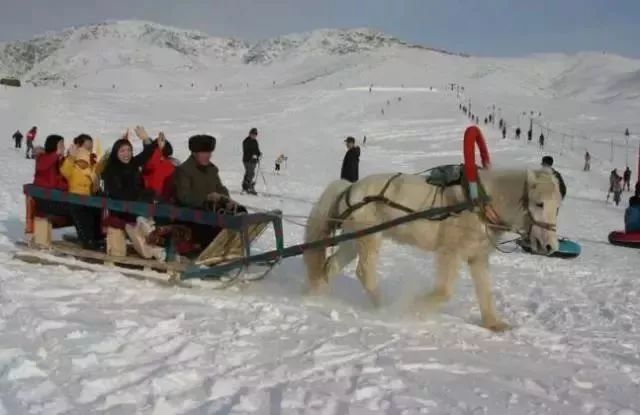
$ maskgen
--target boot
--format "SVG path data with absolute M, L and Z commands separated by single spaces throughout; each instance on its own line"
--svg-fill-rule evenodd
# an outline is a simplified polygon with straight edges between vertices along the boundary
M 127 235 L 131 241 L 134 248 L 137 253 L 143 258 L 148 259 L 152 257 L 152 253 L 150 247 L 146 242 L 145 238 L 140 230 L 138 226 L 127 224 L 125 227 L 125 231 Z
M 165 262 L 166 260 L 166 251 L 164 248 L 157 246 L 151 246 L 150 249 L 152 256 L 161 262 Z
M 138 229 L 139 229 L 142 235 L 146 238 L 156 229 L 154 220 L 150 218 L 141 217 L 141 216 L 136 219 Z

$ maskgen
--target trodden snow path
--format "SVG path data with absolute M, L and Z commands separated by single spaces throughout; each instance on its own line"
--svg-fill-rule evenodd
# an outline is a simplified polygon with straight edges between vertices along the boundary
M 391 244 L 383 245 L 380 275 L 385 305 L 374 311 L 349 267 L 333 284 L 330 298 L 304 298 L 304 268 L 300 257 L 285 261 L 264 281 L 231 291 L 158 287 L 153 284 L 125 278 L 117 272 L 72 271 L 64 267 L 34 266 L 12 259 L 11 252 L 23 229 L 21 185 L 31 180 L 34 164 L 10 148 L 0 153 L 0 290 L 0 414 L 78 414 L 97 413 L 120 414 L 307 413 L 330 414 L 404 413 L 467 414 L 631 414 L 640 413 L 640 355 L 638 285 L 639 251 L 608 246 L 605 234 L 622 225 L 622 209 L 603 203 L 607 167 L 584 173 L 579 152 L 555 158 L 569 185 L 569 196 L 560 212 L 560 233 L 577 239 L 584 245 L 581 257 L 570 261 L 515 253 L 494 255 L 492 262 L 497 309 L 515 329 L 496 335 L 478 327 L 479 315 L 474 292 L 465 270 L 461 276 L 454 299 L 438 314 L 418 317 L 408 311 L 413 296 L 429 289 L 434 277 L 431 255 Z M 43 133 L 61 132 L 69 139 L 82 130 L 103 138 L 104 148 L 116 139 L 120 128 L 140 123 L 153 132 L 164 128 L 180 159 L 185 157 L 187 136 L 204 130 L 219 138 L 215 159 L 229 188 L 238 193 L 241 177 L 239 142 L 251 126 L 259 127 L 265 160 L 257 188 L 274 196 L 238 196 L 243 203 L 260 208 L 278 208 L 293 215 L 305 215 L 326 184 L 339 173 L 344 135 L 368 136 L 362 155 L 361 174 L 383 171 L 413 171 L 461 160 L 461 134 L 467 122 L 457 110 L 457 101 L 443 92 L 412 92 L 379 112 L 393 94 L 294 87 L 282 90 L 226 91 L 224 95 L 170 92 L 150 96 L 113 92 L 25 90 L 0 96 L 0 124 L 12 126 L 15 119 L 39 125 Z M 484 126 L 495 165 L 537 166 L 541 153 L 532 145 L 498 138 L 498 131 Z M 272 173 L 272 160 L 283 151 L 290 159 L 281 176 Z M 291 243 L 301 241 L 303 228 L 286 222 L 285 237 Z M 264 249 L 271 247 L 268 235 L 257 244 Z M 600 110 L 614 122 L 616 113 Z M 9 105 L 17 100 L 31 105 Z

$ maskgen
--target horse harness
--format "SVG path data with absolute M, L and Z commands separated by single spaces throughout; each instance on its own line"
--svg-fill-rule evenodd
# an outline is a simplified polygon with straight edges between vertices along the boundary
M 537 226 L 543 229 L 551 231 L 556 231 L 556 224 L 539 221 L 535 218 L 529 207 L 528 192 L 528 182 L 525 180 L 524 190 L 522 200 L 523 209 L 526 210 L 528 220 L 530 221 L 530 225 L 527 231 L 514 229 L 503 221 L 491 204 L 490 199 L 480 181 L 478 181 L 479 197 L 474 203 L 479 209 L 479 214 L 489 227 L 509 231 L 513 231 L 524 236 L 530 234 L 533 226 Z M 333 215 L 333 220 L 335 228 L 340 228 L 341 224 L 354 212 L 366 205 L 373 203 L 382 203 L 393 208 L 409 214 L 417 212 L 415 210 L 391 200 L 385 195 L 391 183 L 404 173 L 397 173 L 388 180 L 378 194 L 363 197 L 361 201 L 354 204 L 351 203 L 351 192 L 353 184 L 348 187 L 338 198 L 334 206 L 336 210 L 343 199 L 348 207 L 344 211 L 337 215 Z M 468 183 L 463 174 L 460 174 L 460 177 L 442 185 L 434 184 L 442 189 L 456 185 L 461 185 L 465 190 L 465 194 L 469 199 Z M 439 221 L 444 220 L 452 216 L 452 213 L 445 213 L 440 216 L 430 220 Z

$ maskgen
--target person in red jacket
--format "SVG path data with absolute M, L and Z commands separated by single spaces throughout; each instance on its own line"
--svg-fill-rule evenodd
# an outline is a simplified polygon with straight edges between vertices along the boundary
M 66 180 L 61 174 L 60 169 L 63 159 L 64 149 L 64 138 L 58 135 L 49 135 L 45 141 L 44 152 L 37 156 L 35 164 L 34 184 L 41 187 L 66 191 L 68 187 Z
M 33 152 L 34 148 L 34 144 L 33 143 L 35 140 L 37 132 L 37 127 L 35 126 L 31 128 L 27 134 L 26 139 L 27 141 L 26 154 L 25 154 L 27 159 L 30 159 L 34 158 Z
M 163 132 L 161 132 L 158 137 L 153 143 L 154 149 L 152 155 L 148 161 L 143 167 L 142 171 L 144 184 L 146 189 L 153 190 L 157 199 L 166 202 L 171 202 L 174 196 L 173 181 L 173 177 L 176 167 L 175 161 L 171 158 L 173 151 L 171 144 L 167 141 Z

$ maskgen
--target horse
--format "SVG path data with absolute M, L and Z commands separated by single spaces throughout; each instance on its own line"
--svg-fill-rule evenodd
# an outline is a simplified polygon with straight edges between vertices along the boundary
M 516 232 L 528 239 L 534 253 L 550 255 L 559 248 L 556 225 L 561 199 L 558 181 L 548 168 L 532 170 L 505 170 L 479 169 L 479 177 L 482 188 L 490 202 L 477 204 L 475 209 L 435 220 L 417 220 L 394 227 L 381 233 L 371 234 L 339 244 L 337 249 L 329 258 L 325 248 L 309 250 L 303 254 L 306 267 L 310 295 L 326 294 L 331 279 L 358 257 L 356 275 L 376 307 L 380 305 L 380 295 L 376 272 L 380 246 L 383 238 L 388 238 L 398 243 L 414 246 L 436 254 L 436 281 L 432 291 L 417 298 L 416 304 L 433 310 L 451 298 L 461 263 L 466 262 L 469 266 L 481 312 L 482 326 L 496 332 L 510 329 L 497 315 L 491 289 L 489 258 L 498 237 L 506 231 Z M 339 180 L 328 185 L 310 212 L 305 230 L 305 242 L 328 238 L 338 231 L 353 232 L 398 218 L 408 213 L 467 202 L 469 195 L 462 184 L 445 187 L 429 184 L 422 175 L 398 174 L 372 174 L 355 183 Z

